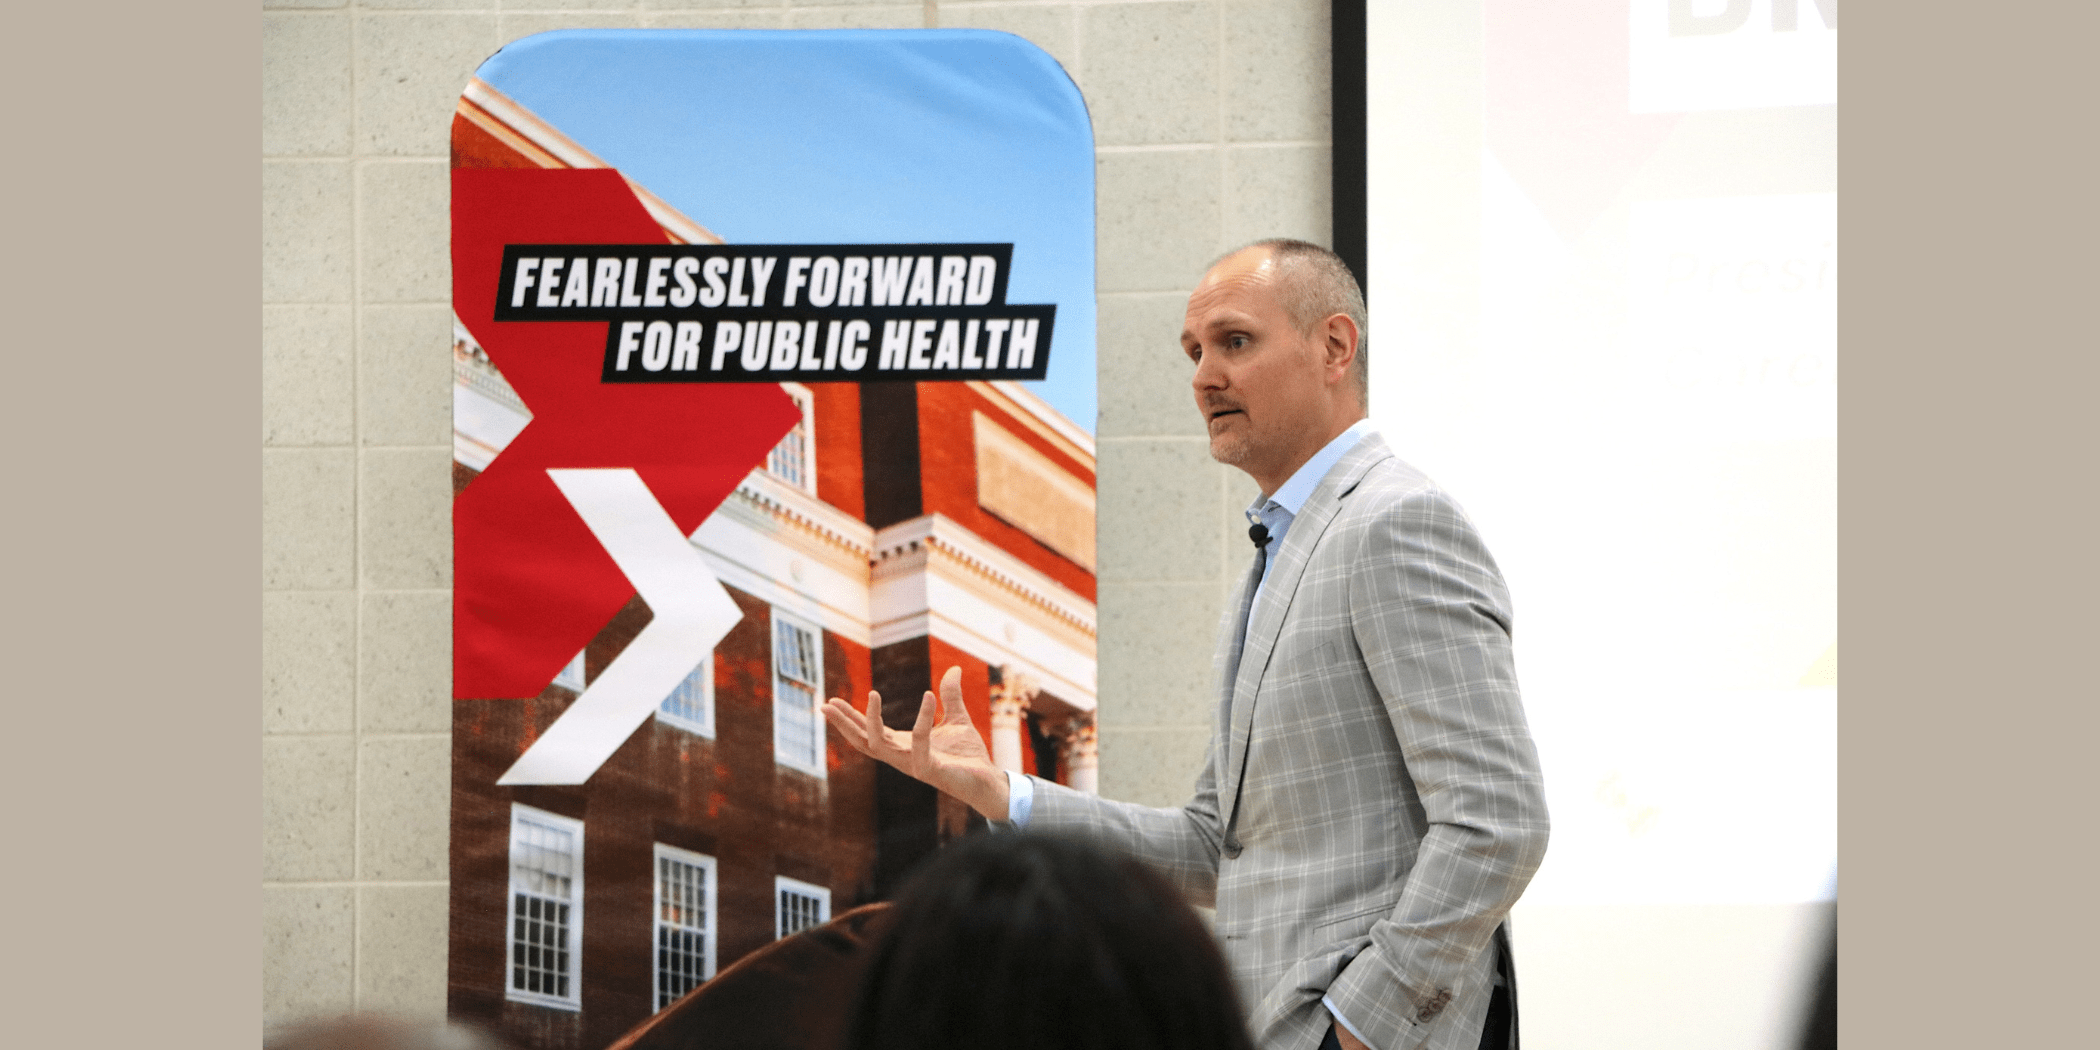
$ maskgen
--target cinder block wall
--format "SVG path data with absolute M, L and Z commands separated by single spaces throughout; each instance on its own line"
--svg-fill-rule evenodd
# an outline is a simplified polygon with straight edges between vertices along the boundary
M 265 1024 L 357 1009 L 436 1019 L 444 1012 L 447 896 L 450 378 L 447 237 L 447 139 L 453 100 L 473 69 L 505 42 L 549 29 L 586 27 L 823 28 L 977 27 L 1017 32 L 1058 58 L 1084 91 L 1096 127 L 1098 186 L 1101 790 L 1157 806 L 1181 802 L 1201 758 L 1209 715 L 1207 663 L 1224 594 L 1249 555 L 1237 509 L 1254 495 L 1249 481 L 1210 462 L 1176 339 L 1186 292 L 1211 257 L 1244 241 L 1281 234 L 1329 242 L 1328 7 L 1319 0 L 1078 2 L 691 4 L 668 0 L 265 0 L 263 18 L 265 692 L 263 696 Z

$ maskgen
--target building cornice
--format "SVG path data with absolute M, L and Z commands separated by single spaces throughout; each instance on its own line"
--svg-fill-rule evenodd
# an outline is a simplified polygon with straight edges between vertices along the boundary
M 968 387 L 1000 408 L 1061 452 L 1080 462 L 1089 473 L 1096 472 L 1096 445 L 1093 437 L 1047 403 L 1016 382 L 1005 380 L 985 381 L 969 380 Z
M 784 539 L 791 535 L 801 539 L 797 546 L 833 562 L 867 572 L 875 545 L 875 530 L 858 519 L 759 468 L 751 470 L 715 513 L 729 513 Z
M 875 583 L 944 561 L 983 581 L 1084 638 L 1090 646 L 1097 636 L 1096 604 L 942 514 L 933 514 L 892 525 L 875 533 L 872 576 Z
M 758 599 L 822 625 L 824 629 L 862 646 L 871 645 L 869 556 L 874 532 L 868 525 L 759 470 L 747 475 L 690 537 L 722 581 Z

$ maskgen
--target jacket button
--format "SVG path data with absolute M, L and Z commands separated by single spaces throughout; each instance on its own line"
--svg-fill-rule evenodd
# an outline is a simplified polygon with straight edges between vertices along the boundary
M 1448 989 L 1441 989 L 1438 994 L 1420 1008 L 1416 1016 L 1418 1022 L 1426 1022 L 1438 1014 L 1444 1006 L 1448 1004 L 1452 996 Z
M 1243 846 L 1236 838 L 1228 837 L 1223 844 L 1223 851 L 1225 856 L 1230 859 L 1236 859 L 1243 851 Z

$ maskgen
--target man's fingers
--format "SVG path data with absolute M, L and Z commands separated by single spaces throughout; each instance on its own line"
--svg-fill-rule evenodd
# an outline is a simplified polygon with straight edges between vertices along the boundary
M 879 738 L 871 739 L 868 735 L 865 727 L 859 720 L 859 714 L 842 700 L 830 699 L 824 707 L 825 718 L 847 743 L 863 754 L 881 761 L 891 761 L 890 757 L 880 752 L 882 742 Z
M 864 753 L 870 752 L 870 743 L 866 730 L 859 718 L 859 712 L 855 711 L 841 699 L 833 698 L 825 702 L 824 713 L 827 721 L 856 748 Z
M 950 724 L 970 725 L 971 723 L 960 686 L 961 670 L 959 666 L 951 666 L 943 676 L 940 685 L 940 693 L 943 705 L 942 720 Z
M 911 748 L 915 759 L 922 769 L 930 758 L 930 742 L 931 732 L 935 722 L 934 710 L 935 704 L 935 694 L 929 690 L 924 695 L 911 735 Z
M 880 694 L 872 689 L 868 695 L 864 715 L 863 731 L 870 741 L 879 743 L 885 750 L 896 750 L 882 719 L 882 710 Z

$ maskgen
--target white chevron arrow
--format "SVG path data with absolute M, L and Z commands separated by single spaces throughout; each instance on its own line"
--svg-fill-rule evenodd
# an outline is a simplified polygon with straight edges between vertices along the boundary
M 654 618 L 496 783 L 579 785 L 589 778 L 741 619 L 741 611 L 695 549 L 633 469 L 548 469 L 548 474 L 649 606 Z

